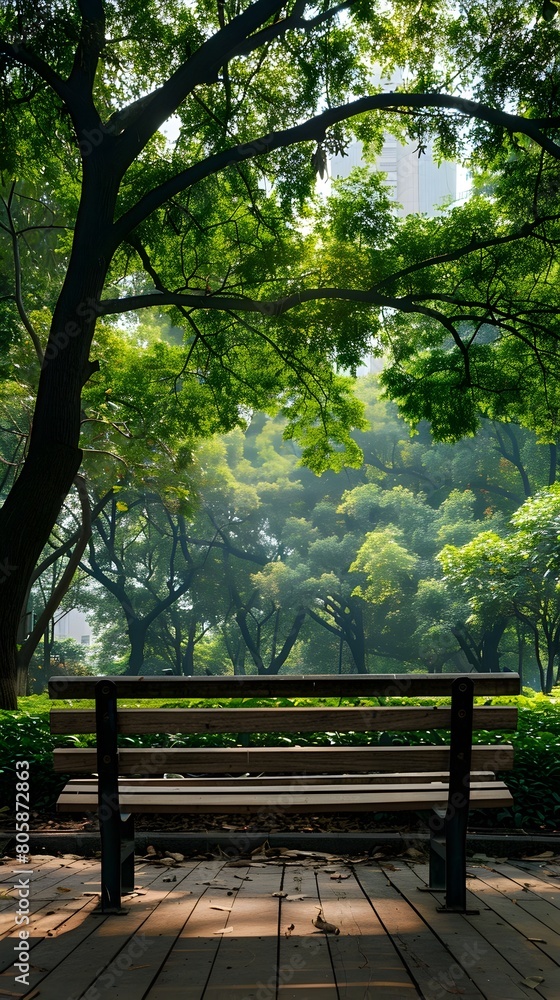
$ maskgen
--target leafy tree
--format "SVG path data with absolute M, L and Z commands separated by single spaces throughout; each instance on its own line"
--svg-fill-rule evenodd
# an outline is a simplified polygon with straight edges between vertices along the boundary
M 503 537 L 492 531 L 482 532 L 462 547 L 446 546 L 438 555 L 450 586 L 461 589 L 468 600 L 474 622 L 486 621 L 501 636 L 508 618 L 516 618 L 532 636 L 543 693 L 550 693 L 555 679 L 555 665 L 560 654 L 560 589 L 558 583 L 558 564 L 557 543 L 560 520 L 560 493 L 557 485 L 528 499 L 511 518 L 509 532 Z
M 82 460 L 79 443 L 82 390 L 99 368 L 91 347 L 99 315 L 169 305 L 188 331 L 181 378 L 199 385 L 199 404 L 224 430 L 240 421 L 244 408 L 269 408 L 280 398 L 289 421 L 288 434 L 297 435 L 315 469 L 359 459 L 348 433 L 362 418 L 329 362 L 354 367 L 368 342 L 374 309 L 391 308 L 420 316 L 420 324 L 436 319 L 454 339 L 461 360 L 468 354 L 454 316 L 427 303 L 424 289 L 409 290 L 407 276 L 427 272 L 418 265 L 476 259 L 480 249 L 549 232 L 543 213 L 545 188 L 554 183 L 557 71 L 549 59 L 557 44 L 556 21 L 540 17 L 540 8 L 498 0 L 488 9 L 471 0 L 466 13 L 444 6 L 428 15 L 400 4 L 388 12 L 357 2 L 313 7 L 299 0 L 287 6 L 274 0 L 255 0 L 245 6 L 169 3 L 162 18 L 157 5 L 65 0 L 47 10 L 29 1 L 4 5 L 0 25 L 3 116 L 3 177 L 40 187 L 40 212 L 50 209 L 50 192 L 56 189 L 66 229 L 50 233 L 66 269 L 57 291 L 48 338 L 34 342 L 41 366 L 31 437 L 23 466 L 0 513 L 0 549 L 7 569 L 0 620 L 1 704 L 15 706 L 15 638 L 29 580 Z M 348 120 L 373 148 L 381 140 L 383 114 L 396 131 L 407 129 L 422 149 L 428 135 L 437 133 L 442 153 L 457 153 L 469 121 L 475 122 L 468 139 L 480 161 L 496 160 L 504 171 L 509 152 L 537 147 L 532 176 L 518 187 L 537 191 L 537 216 L 503 225 L 497 238 L 492 219 L 476 233 L 465 217 L 435 241 L 404 237 L 390 254 L 366 243 L 374 238 L 368 216 L 357 226 L 341 219 L 350 243 L 362 240 L 376 278 L 364 270 L 348 284 L 337 281 L 337 266 L 308 270 L 319 254 L 295 223 L 329 152 L 345 148 Z M 370 93 L 369 78 L 372 52 L 385 71 L 409 63 L 414 75 L 409 92 Z M 460 400 L 463 429 L 472 429 L 473 419 L 466 401 L 474 383 L 469 370 Z M 158 130 L 175 115 L 178 137 L 171 145 Z M 491 304 L 484 301 L 473 322 L 489 321 Z M 354 322 L 359 304 L 365 304 L 367 320 L 361 327 Z M 507 330 L 509 306 L 492 315 Z M 523 309 L 517 309 L 512 320 L 526 328 Z M 12 295 L 22 323 L 22 294 Z M 462 377 L 455 363 L 451 386 Z M 346 265 L 349 255 L 341 248 L 340 265 Z M 440 434 L 448 425 L 434 418 Z M 23 188 L 10 185 L 7 198 Z M 330 300 L 324 313 L 315 303 Z M 516 359 L 516 373 L 528 368 Z

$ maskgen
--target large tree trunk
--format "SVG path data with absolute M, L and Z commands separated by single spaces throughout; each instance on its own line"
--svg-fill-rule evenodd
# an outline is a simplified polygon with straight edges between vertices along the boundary
M 72 252 L 63 288 L 56 307 L 42 367 L 27 457 L 21 471 L 0 512 L 0 708 L 17 709 L 17 676 L 16 655 L 18 627 L 31 576 L 81 464 L 82 453 L 79 448 L 82 386 L 96 367 L 89 364 L 89 352 L 97 315 L 95 304 L 100 298 L 111 253 L 107 240 L 112 222 L 115 200 L 114 180 L 102 184 L 96 180 L 85 184 L 77 221 Z
M 143 620 L 135 619 L 128 619 L 128 630 L 131 648 L 128 664 L 125 674 L 137 676 L 141 672 L 145 657 L 144 653 L 147 629 L 147 626 Z

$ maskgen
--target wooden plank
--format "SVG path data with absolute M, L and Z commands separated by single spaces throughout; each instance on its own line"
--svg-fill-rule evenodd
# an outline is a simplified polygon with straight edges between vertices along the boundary
M 450 707 L 399 707 L 372 708 L 294 708 L 276 707 L 223 709 L 119 709 L 117 717 L 118 732 L 125 734 L 208 733 L 236 733 L 359 732 L 446 729 L 450 729 L 451 713 Z M 50 713 L 50 732 L 57 734 L 92 733 L 96 731 L 95 712 L 90 710 L 52 709 Z M 483 706 L 474 708 L 473 729 L 492 730 L 517 729 L 517 708 Z
M 181 677 L 138 677 L 108 676 L 106 679 L 116 684 L 118 697 L 135 698 L 176 698 L 313 697 L 446 697 L 450 696 L 452 681 L 466 674 L 448 673 L 442 674 L 392 674 L 376 675 L 372 674 L 259 676 Z M 484 674 L 474 672 L 467 675 L 474 681 L 474 696 L 500 695 L 504 696 L 520 694 L 520 675 L 511 673 Z M 57 699 L 93 698 L 100 677 L 60 677 L 51 677 L 48 687 L 50 698 Z
M 233 898 L 232 908 L 227 925 L 231 933 L 220 936 L 219 947 L 203 996 L 205 1000 L 223 1000 L 227 996 L 244 1000 L 249 996 L 270 992 L 273 997 L 276 991 L 279 914 L 280 900 L 271 894 L 280 890 L 282 871 L 280 866 L 269 866 L 263 869 L 237 868 L 232 872 L 240 887 Z M 228 915 L 216 912 L 218 930 L 226 926 L 223 917 Z
M 112 984 L 124 982 L 118 964 L 121 956 L 132 957 L 135 964 L 151 964 L 149 950 L 141 952 L 142 958 L 137 958 L 143 925 L 155 909 L 172 891 L 175 895 L 184 891 L 175 887 L 175 883 L 163 883 L 163 879 L 169 876 L 169 871 L 161 871 L 142 896 L 134 899 L 134 904 L 128 912 L 122 915 L 88 916 L 81 911 L 68 919 L 56 936 L 47 938 L 39 943 L 32 953 L 30 975 L 30 992 L 39 987 L 41 997 L 81 998 L 104 973 L 112 978 Z M 134 994 L 125 989 L 121 992 L 123 1000 L 134 1000 Z M 186 906 L 190 897 L 190 891 L 185 889 L 183 897 Z M 136 938 L 136 947 L 132 948 L 132 938 Z M 213 871 L 216 866 L 211 868 L 206 864 L 207 871 Z
M 442 771 L 449 767 L 449 750 L 448 746 L 357 747 L 337 747 L 314 747 L 232 748 L 119 750 L 119 773 L 124 774 L 161 774 L 166 771 L 195 774 L 242 773 L 283 773 L 306 772 L 310 773 L 374 771 L 402 771 L 408 769 L 415 771 Z M 513 747 L 507 744 L 475 746 L 472 752 L 472 768 L 478 770 L 507 770 L 513 768 Z M 63 749 L 54 750 L 54 770 L 65 773 L 91 773 L 96 770 L 96 749 Z
M 188 788 L 201 787 L 234 787 L 240 784 L 246 787 L 255 787 L 272 784 L 279 787 L 289 785 L 312 784 L 316 786 L 340 782 L 341 775 L 295 775 L 214 777 L 210 776 L 167 779 L 163 778 L 138 778 L 128 777 L 122 780 L 129 788 L 138 785 L 150 788 L 166 787 L 172 781 L 174 787 Z M 364 784 L 426 783 L 426 772 L 394 773 L 361 774 L 343 774 L 344 785 Z M 65 787 L 88 790 L 97 786 L 97 778 L 76 778 L 69 781 Z M 496 781 L 495 774 L 490 771 L 471 771 L 471 781 Z M 445 771 L 429 773 L 429 781 L 448 781 L 449 774 Z
M 248 869 L 226 869 L 223 864 L 215 867 L 214 884 L 205 887 L 205 891 L 197 900 L 196 906 L 192 909 L 165 962 L 144 1000 L 179 1000 L 201 1000 L 222 942 L 222 935 L 213 932 L 228 926 L 231 913 L 214 909 L 215 906 L 232 907 L 242 880 L 234 878 L 235 874 L 244 874 Z M 193 891 L 197 886 L 196 880 L 192 885 Z M 217 883 L 224 884 L 221 889 Z
M 300 783 L 294 781 L 278 784 L 271 777 L 266 785 L 246 785 L 243 778 L 239 778 L 236 783 L 204 785 L 188 785 L 174 779 L 165 779 L 158 785 L 140 780 L 133 782 L 126 778 L 119 779 L 119 790 L 121 794 L 152 797 L 168 794 L 172 794 L 177 796 L 195 794 L 248 796 L 254 794 L 263 795 L 268 794 L 297 795 L 310 792 L 325 796 L 332 793 L 342 793 L 355 796 L 365 792 L 379 792 L 391 797 L 435 790 L 439 793 L 448 789 L 448 781 L 431 781 L 429 776 L 424 775 L 425 781 L 408 783 L 400 782 L 393 784 L 387 781 L 378 788 L 376 782 L 368 782 L 363 784 L 353 783 L 347 787 L 346 781 L 334 777 L 330 783 L 308 783 L 304 777 Z M 92 796 L 96 790 L 96 785 L 89 782 L 72 781 L 64 789 L 64 795 L 81 795 Z M 507 791 L 507 786 L 502 782 L 493 779 L 492 781 L 473 781 L 470 786 L 471 791 L 488 789 L 494 792 Z
M 382 868 L 373 868 L 360 865 L 356 872 L 356 878 L 407 968 L 420 989 L 425 1000 L 439 1000 L 446 995 L 459 994 L 463 1000 L 485 1000 L 486 996 L 470 978 L 469 967 L 472 957 L 468 951 L 457 948 L 452 956 L 430 925 L 395 889 L 387 879 Z
M 534 923 L 529 918 L 523 919 L 521 910 L 513 920 L 507 918 L 502 906 L 495 910 L 491 899 L 485 894 L 482 898 L 492 909 L 482 907 L 478 916 L 466 916 L 467 921 L 473 926 L 475 920 L 477 930 L 487 938 L 491 935 L 492 943 L 497 952 L 515 969 L 521 979 L 545 979 L 534 990 L 537 996 L 541 996 L 547 1000 L 557 1000 L 560 996 L 560 966 L 535 944 L 527 940 L 525 931 L 534 928 Z M 516 906 L 510 904 L 508 911 L 517 910 Z
M 321 902 L 325 918 L 339 928 L 340 935 L 326 935 L 335 974 L 340 1000 L 363 1000 L 364 996 L 382 995 L 383 1000 L 422 1000 L 421 994 L 375 912 L 358 885 L 351 870 L 340 864 L 338 868 L 351 877 L 339 883 L 333 882 L 328 873 L 317 871 L 317 878 Z
M 223 862 L 218 861 L 198 866 L 194 869 L 175 868 L 166 873 L 161 873 L 160 878 L 177 876 L 177 881 L 142 924 L 140 935 L 141 950 L 136 952 L 136 958 L 131 951 L 135 942 L 129 942 L 113 960 L 93 984 L 93 989 L 98 991 L 99 998 L 109 990 L 117 997 L 135 1000 L 144 996 L 170 958 L 174 944 L 183 930 L 193 911 L 199 904 L 201 899 L 213 891 L 206 883 L 212 879 L 220 876 L 223 870 Z M 183 991 L 183 973 L 175 979 L 175 997 Z
M 444 971 L 440 985 L 444 984 L 446 975 L 454 980 L 453 966 L 466 967 L 469 976 L 487 1000 L 526 1000 L 540 996 L 539 991 L 520 984 L 524 974 L 500 953 L 497 947 L 497 940 L 501 929 L 494 920 L 490 928 L 481 921 L 482 913 L 471 921 L 462 914 L 437 913 L 437 908 L 441 903 L 441 895 L 418 892 L 418 886 L 426 884 L 428 871 L 425 865 L 415 867 L 413 872 L 407 866 L 394 871 L 384 868 L 387 879 L 428 924 L 450 953 L 449 963 Z M 476 908 L 476 897 L 467 892 L 467 903 Z M 462 979 L 458 979 L 456 988 L 462 988 Z M 512 932 L 508 928 L 506 933 L 512 936 Z
M 314 870 L 297 865 L 284 868 L 282 889 L 288 896 L 281 899 L 278 962 L 279 969 L 278 982 L 278 1000 L 305 1000 L 309 997 L 320 1000 L 338 1000 L 339 996 L 326 936 L 315 928 L 312 922 L 316 917 L 320 903 Z
M 536 951 L 540 951 L 560 967 L 560 913 L 556 912 L 556 933 L 550 934 L 551 927 L 540 920 L 538 910 L 534 910 L 531 904 L 536 902 L 551 910 L 548 904 L 531 891 L 520 889 L 510 880 L 497 873 L 484 868 L 474 868 L 477 877 L 475 881 L 469 881 L 469 888 L 475 893 L 481 904 L 485 904 L 502 920 L 511 926 L 522 935 L 525 941 L 531 940 Z M 544 975 L 548 984 L 549 975 L 541 971 L 535 975 Z M 560 885 L 557 892 L 560 898 Z M 531 961 L 535 962 L 535 954 Z
M 502 864 L 492 863 L 492 868 L 509 878 L 518 886 L 520 891 L 529 890 L 533 892 L 556 908 L 560 909 L 560 893 L 557 888 L 542 879 L 537 875 L 531 875 L 520 870 L 513 865 L 508 863 Z
M 145 812 L 168 813 L 186 812 L 191 813 L 274 813 L 279 816 L 294 813 L 329 813 L 341 811 L 359 812 L 378 811 L 426 810 L 447 803 L 447 792 L 444 786 L 423 790 L 403 791 L 401 786 L 392 797 L 387 791 L 333 792 L 326 795 L 316 792 L 310 792 L 277 794 L 252 792 L 246 795 L 193 792 L 189 793 L 182 791 L 175 795 L 166 793 L 138 796 L 124 792 L 119 796 L 122 810 L 137 813 Z M 512 803 L 510 792 L 498 788 L 472 790 L 471 799 L 473 806 L 481 808 L 493 808 Z M 97 796 L 91 793 L 69 794 L 63 792 L 57 803 L 57 809 L 64 812 L 80 810 L 90 812 L 97 810 Z
M 96 906 L 97 898 L 84 895 L 92 872 L 99 868 L 99 864 L 82 861 L 81 865 L 76 867 L 71 874 L 66 873 L 60 885 L 51 885 L 49 889 L 39 895 L 36 891 L 36 884 L 32 882 L 30 886 L 29 908 L 26 912 L 30 922 L 22 926 L 30 932 L 34 942 L 65 920 L 68 913 L 78 910 L 88 902 Z M 17 896 L 15 896 L 10 911 L 4 915 L 0 924 L 2 939 L 17 935 L 19 928 L 16 922 Z M 7 965 L 3 965 L 0 958 L 0 969 L 8 967 L 13 961 L 13 952 L 9 950 L 6 959 Z M 58 887 L 65 891 L 57 892 Z

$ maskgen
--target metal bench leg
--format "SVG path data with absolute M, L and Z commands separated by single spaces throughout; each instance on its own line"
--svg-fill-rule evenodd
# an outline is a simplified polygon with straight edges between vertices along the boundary
M 133 814 L 121 814 L 120 821 L 120 853 L 121 881 L 122 893 L 132 892 L 134 888 L 134 818 Z
M 111 681 L 104 680 L 97 683 L 96 690 L 97 767 L 98 771 L 98 807 L 101 841 L 101 913 L 122 913 L 121 904 L 121 825 L 118 782 L 117 717 L 116 685 Z
M 427 888 L 431 891 L 445 891 L 446 883 L 446 843 L 444 831 L 444 811 L 435 809 L 430 819 L 429 870 L 429 884 Z
M 472 739 L 473 698 L 474 686 L 472 678 L 465 676 L 455 680 L 452 685 L 449 795 L 444 824 L 445 842 L 445 906 L 438 908 L 441 912 L 470 913 L 477 914 L 479 910 L 466 910 L 466 841 L 470 793 L 470 775 Z
M 116 913 L 121 912 L 121 852 L 120 829 L 120 817 L 118 811 L 111 810 L 109 802 L 102 807 L 107 814 L 106 819 L 104 813 L 100 811 L 101 855 L 101 913 Z
M 479 914 L 477 909 L 467 909 L 466 902 L 466 838 L 468 814 L 466 810 L 457 809 L 456 813 L 446 821 L 446 846 L 445 879 L 446 883 L 445 906 L 437 909 L 443 912 L 454 912 L 466 914 Z

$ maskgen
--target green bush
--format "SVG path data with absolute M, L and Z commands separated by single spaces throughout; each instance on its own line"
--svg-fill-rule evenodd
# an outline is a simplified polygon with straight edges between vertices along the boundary
M 510 829 L 530 828 L 551 831 L 560 829 L 560 703 L 557 699 L 533 694 L 514 699 L 492 699 L 493 704 L 518 704 L 519 724 L 516 732 L 477 732 L 474 736 L 475 743 L 513 743 L 515 750 L 515 770 L 500 775 L 511 789 L 515 804 L 512 809 L 481 810 L 472 814 L 471 825 L 499 826 Z M 0 759 L 4 762 L 0 771 L 0 810 L 11 813 L 14 801 L 15 763 L 17 759 L 28 759 L 31 768 L 32 809 L 53 812 L 58 793 L 68 776 L 54 773 L 51 754 L 56 746 L 88 746 L 96 744 L 94 735 L 52 736 L 49 729 L 49 711 L 53 704 L 47 695 L 21 698 L 19 712 L 0 712 Z M 257 734 L 251 738 L 252 745 L 405 745 L 436 745 L 448 742 L 449 732 L 435 730 L 431 731 L 379 733 Z M 202 735 L 169 734 L 118 737 L 121 746 L 213 747 L 234 746 L 241 741 L 237 734 L 218 734 Z M 257 707 L 276 704 L 290 705 L 313 704 L 311 700 L 286 700 L 247 699 L 227 701 L 229 707 Z M 184 701 L 124 701 L 121 707 L 183 707 Z M 393 704 L 438 704 L 436 700 L 393 699 Z M 92 701 L 76 701 L 57 704 L 80 708 L 94 707 Z M 191 703 L 193 707 L 220 707 L 217 701 L 199 700 Z M 347 704 L 366 705 L 365 699 L 346 699 Z M 326 699 L 315 703 L 325 706 Z

